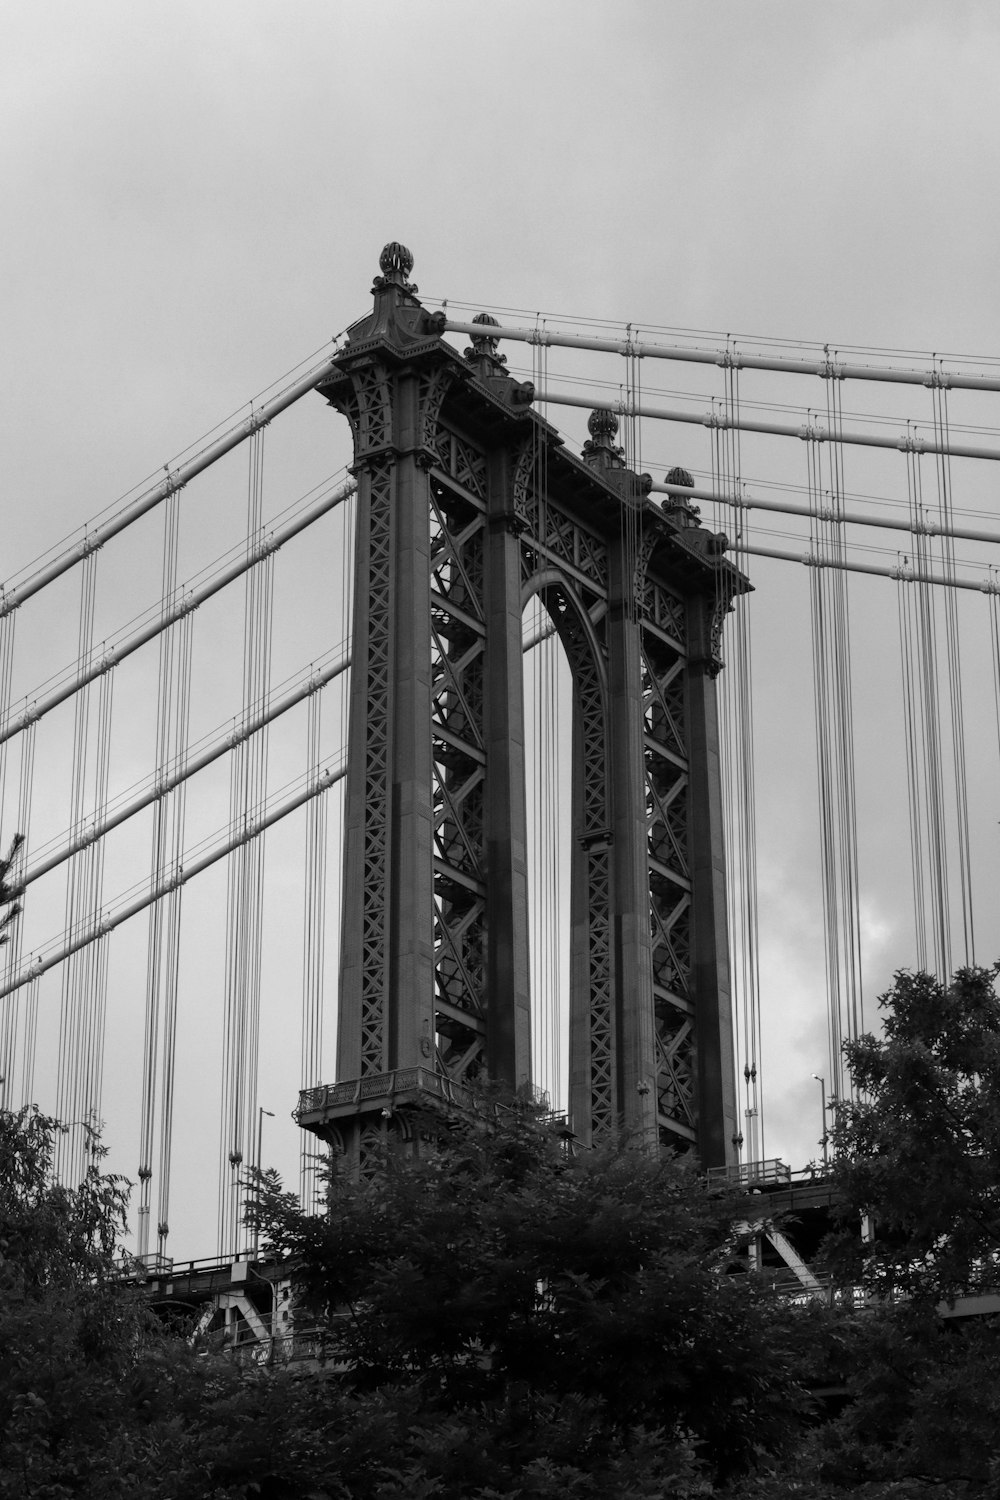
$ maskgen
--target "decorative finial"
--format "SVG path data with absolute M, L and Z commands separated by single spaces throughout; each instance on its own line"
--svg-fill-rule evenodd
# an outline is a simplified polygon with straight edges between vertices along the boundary
M 415 294 L 418 288 L 406 280 L 412 271 L 414 263 L 413 256 L 409 249 L 399 242 L 393 241 L 385 245 L 379 258 L 379 264 L 382 275 L 375 279 L 374 289 L 391 285 L 399 286 L 405 291 Z
M 582 448 L 582 456 L 587 463 L 597 468 L 621 468 L 623 464 L 623 451 L 614 441 L 619 429 L 619 420 L 615 412 L 605 409 L 594 409 L 588 418 L 588 430 L 591 436 Z
M 498 339 L 489 336 L 485 333 L 481 336 L 473 336 L 471 345 L 463 351 L 465 359 L 473 364 L 481 362 L 479 371 L 480 375 L 503 374 L 502 367 L 507 364 L 506 356 L 498 354 Z M 471 321 L 486 328 L 499 326 L 497 319 L 485 312 L 479 312 Z
M 699 526 L 700 510 L 683 497 L 668 493 L 663 502 L 663 509 L 666 515 L 677 524 L 684 526 Z M 681 466 L 675 466 L 665 475 L 665 482 L 670 485 L 692 489 L 696 486 L 693 475 Z
M 386 244 L 381 253 L 379 260 L 380 269 L 387 278 L 392 272 L 401 273 L 402 279 L 406 279 L 412 271 L 414 263 L 413 255 L 403 244 L 394 241 Z
M 604 409 L 594 409 L 588 419 L 588 430 L 595 442 L 612 442 L 617 435 L 620 425 L 618 416 L 612 411 Z

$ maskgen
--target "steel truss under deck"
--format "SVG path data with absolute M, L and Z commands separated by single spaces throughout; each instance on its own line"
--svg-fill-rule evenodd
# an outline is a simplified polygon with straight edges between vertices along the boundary
M 419 1140 L 421 1108 L 459 1106 L 476 1078 L 524 1089 L 531 1084 L 522 617 L 527 601 L 538 597 L 562 643 L 574 683 L 569 1124 L 585 1143 L 626 1131 L 643 1142 L 696 1148 L 706 1167 L 734 1160 L 736 1133 L 715 686 L 723 618 L 746 579 L 723 558 L 725 539 L 703 529 L 689 505 L 650 501 L 650 480 L 627 469 L 614 439 L 618 419 L 596 412 L 580 458 L 531 407 L 533 388 L 508 376 L 485 316 L 464 358 L 442 340 L 443 315 L 424 312 L 409 281 L 413 257 L 395 243 L 384 250 L 371 314 L 356 323 L 319 392 L 351 422 L 359 489 L 337 1083 L 301 1094 L 299 1123 L 333 1143 L 363 1172 L 394 1135 Z

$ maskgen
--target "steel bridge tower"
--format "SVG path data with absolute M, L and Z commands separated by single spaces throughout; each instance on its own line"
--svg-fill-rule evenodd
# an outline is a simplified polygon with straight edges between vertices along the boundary
M 647 479 L 624 466 L 612 413 L 595 411 L 581 458 L 532 407 L 533 387 L 511 378 L 489 332 L 490 318 L 463 358 L 441 338 L 445 315 L 424 311 L 409 280 L 413 256 L 395 242 L 382 251 L 372 313 L 357 322 L 320 393 L 351 422 L 358 496 L 337 1082 L 300 1095 L 299 1124 L 336 1145 L 361 1172 L 393 1135 L 417 1139 L 426 1107 L 461 1106 L 467 1081 L 486 1076 L 517 1089 L 531 1084 L 522 611 L 537 595 L 565 648 L 573 683 L 569 1114 L 572 1131 L 587 1144 L 625 1130 L 642 1141 L 696 1148 L 706 1167 L 734 1160 L 738 1129 L 734 1085 L 716 693 L 722 620 L 746 579 L 722 557 L 726 539 L 703 529 L 690 506 L 652 503 Z

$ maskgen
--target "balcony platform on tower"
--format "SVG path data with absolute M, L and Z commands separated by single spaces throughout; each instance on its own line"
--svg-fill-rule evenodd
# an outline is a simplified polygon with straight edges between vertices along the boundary
M 432 1110 L 443 1117 L 483 1113 L 483 1101 L 469 1089 L 431 1068 L 417 1067 L 398 1069 L 301 1091 L 295 1117 L 301 1127 L 326 1136 L 331 1125 L 366 1114 L 382 1115 L 400 1110 Z

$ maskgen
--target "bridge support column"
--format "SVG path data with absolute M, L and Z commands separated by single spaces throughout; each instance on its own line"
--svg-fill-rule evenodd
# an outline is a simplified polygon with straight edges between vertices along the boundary
M 739 1133 L 734 1086 L 733 1023 L 728 941 L 719 736 L 716 678 L 721 667 L 720 646 L 722 622 L 730 601 L 727 593 L 692 598 L 688 612 L 691 641 L 687 677 L 690 789 L 689 794 L 690 864 L 692 888 L 692 986 L 695 1021 L 700 1156 L 705 1167 L 723 1166 L 736 1160 L 735 1140 Z
M 435 341 L 420 337 L 419 313 L 400 269 L 389 266 L 375 286 L 375 311 L 369 327 L 359 327 L 324 394 L 350 418 L 354 432 L 358 494 L 349 743 L 345 809 L 345 863 L 337 1075 L 363 1082 L 401 1069 L 434 1066 L 433 953 L 433 811 L 431 789 L 431 681 L 430 466 L 422 444 L 429 408 L 437 396 Z M 353 1124 L 340 1126 L 348 1155 L 359 1163 L 386 1133 L 382 1115 L 359 1114 Z M 422 343 L 430 359 L 412 358 L 412 345 Z
M 628 1136 L 653 1150 L 657 1149 L 655 1036 L 654 1029 L 647 824 L 643 740 L 643 706 L 641 636 L 636 597 L 636 540 L 624 535 L 610 548 L 609 615 L 607 630 L 614 942 L 615 954 L 615 1005 L 618 1023 L 618 1094 L 621 1125 Z M 641 497 L 625 494 L 622 502 L 639 512 Z M 632 523 L 638 536 L 638 514 Z
M 477 1104 L 469 1084 L 484 1075 L 516 1089 L 531 1083 L 522 610 L 537 595 L 561 638 L 573 680 L 573 838 L 570 928 L 570 1107 L 572 1127 L 584 1144 L 626 1133 L 643 1144 L 694 1147 L 708 1166 L 729 1160 L 735 1121 L 712 631 L 745 580 L 720 558 L 724 543 L 702 530 L 692 510 L 679 520 L 648 501 L 649 482 L 625 468 L 610 413 L 594 413 L 582 458 L 570 454 L 553 428 L 529 408 L 533 390 L 508 376 L 488 319 L 463 356 L 442 341 L 443 314 L 427 315 L 407 279 L 413 258 L 395 243 L 383 251 L 372 314 L 355 324 L 321 391 L 351 422 L 359 483 L 337 1082 L 302 1094 L 300 1123 L 337 1145 L 362 1173 L 394 1136 L 414 1149 L 437 1129 L 427 1112 L 468 1114 Z
M 488 483 L 485 584 L 486 625 L 484 719 L 486 754 L 485 833 L 487 890 L 486 901 L 488 1024 L 487 1065 L 490 1076 L 516 1089 L 531 1083 L 531 1042 L 525 782 L 525 748 L 519 531 L 513 497 L 518 452 L 505 447 L 490 456 L 487 472 Z

